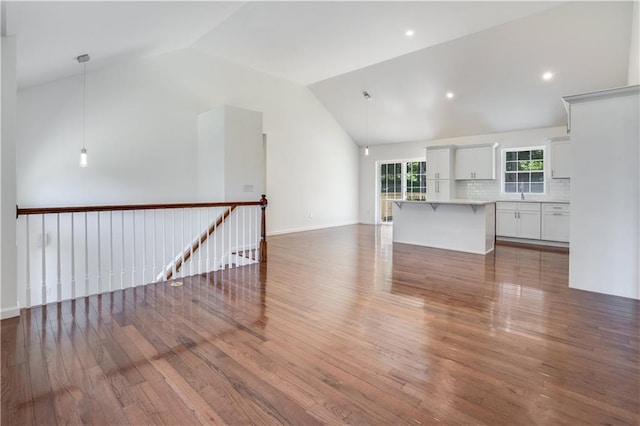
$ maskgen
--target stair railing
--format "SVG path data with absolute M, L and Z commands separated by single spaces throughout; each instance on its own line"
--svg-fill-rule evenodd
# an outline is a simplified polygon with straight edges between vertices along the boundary
M 260 262 L 266 262 L 266 219 L 265 212 L 268 202 L 264 195 L 257 201 L 85 206 L 65 207 L 17 208 L 18 279 L 20 306 L 27 307 L 86 296 L 131 287 Z

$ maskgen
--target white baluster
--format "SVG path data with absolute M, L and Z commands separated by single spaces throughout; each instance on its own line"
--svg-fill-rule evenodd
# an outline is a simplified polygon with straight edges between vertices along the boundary
M 29 222 L 29 215 L 25 215 L 26 237 L 26 306 L 29 307 L 31 306 L 31 292 L 30 271 L 30 251 L 29 246 L 30 241 Z
M 85 256 L 85 290 L 84 297 L 89 296 L 89 283 L 88 260 L 88 230 L 87 211 L 84 214 L 84 228 L 85 234 L 84 232 L 85 242 L 84 246 Z
M 205 261 L 206 272 L 208 273 L 211 271 L 210 266 L 210 242 L 209 238 L 207 238 L 206 243 L 207 243 L 206 250 L 206 263 Z M 210 218 L 210 214 L 211 208 L 209 207 L 207 208 L 206 209 L 206 216 L 207 230 L 208 230 L 211 223 Z
M 143 253 L 142 251 L 143 256 L 142 260 L 143 264 L 142 275 L 142 284 L 146 283 L 145 279 L 146 275 L 146 210 L 142 210 L 143 216 Z
M 198 274 L 202 274 L 202 246 L 201 248 L 202 243 L 200 237 L 201 232 L 202 228 L 202 224 L 201 213 L 202 209 L 198 209 L 198 216 L 197 235 L 196 233 L 198 240 L 198 269 L 197 267 Z M 208 224 L 207 224 L 205 229 L 207 233 L 208 231 Z M 209 240 L 207 238 L 205 241 Z
M 136 222 L 136 211 L 132 209 L 132 276 L 131 287 L 135 287 L 136 283 L 135 277 L 136 267 L 136 261 L 135 263 L 136 255 L 136 230 L 135 226 Z
M 228 246 L 229 244 L 228 251 L 229 254 L 228 259 L 228 267 L 231 268 L 232 266 L 232 229 L 230 229 L 231 219 L 231 208 L 229 208 L 229 216 L 227 217 L 229 226 L 228 227 Z
M 163 209 L 162 224 L 162 269 L 162 280 L 166 282 L 166 275 L 167 277 L 166 270 L 166 209 Z
M 42 305 L 45 305 L 47 303 L 46 272 L 46 247 L 45 220 L 45 216 L 46 215 L 42 214 L 41 239 L 41 243 L 42 249 L 41 253 L 42 263 L 41 267 L 42 269 L 42 285 L 41 289 L 42 295 Z
M 56 214 L 57 236 L 56 244 L 57 260 L 56 258 L 57 264 L 57 279 L 56 294 L 57 292 L 56 298 L 59 303 L 61 300 L 62 283 L 61 282 L 61 262 L 60 239 L 60 213 Z
M 77 292 L 77 285 L 75 277 L 75 242 L 74 219 L 74 213 L 71 213 L 71 283 L 72 299 L 75 300 Z
M 172 264 L 172 277 L 174 280 L 177 276 L 176 262 L 176 258 L 174 254 L 175 252 L 176 243 L 175 239 L 176 233 L 176 224 L 175 226 L 176 218 L 176 209 L 172 209 L 172 221 L 173 225 L 172 236 L 172 249 L 171 253 L 172 259 L 171 266 Z
M 213 270 L 215 271 L 219 269 L 218 267 L 217 250 L 217 208 L 214 208 L 214 230 L 213 234 L 214 238 L 213 243 Z
M 98 292 L 100 295 L 103 291 L 101 279 L 101 237 L 100 216 L 100 212 L 97 212 L 97 268 L 98 266 L 97 275 L 97 286 Z
M 224 215 L 226 211 L 226 207 L 223 211 L 222 215 L 223 219 L 221 223 L 221 267 L 224 271 L 225 267 L 225 228 L 226 228 L 224 219 Z
M 189 230 L 190 228 L 189 237 L 189 276 L 193 275 L 193 238 L 192 240 L 193 232 L 193 208 L 189 208 L 190 216 L 190 223 Z
M 246 207 L 243 207 L 242 210 L 242 250 L 243 252 L 242 265 L 246 265 L 246 255 L 245 234 L 245 215 Z
M 157 210 L 153 209 L 153 232 L 152 236 L 153 248 L 153 254 L 152 259 L 153 263 L 152 270 L 152 275 L 154 282 L 156 278 L 156 265 L 157 267 L 156 258 L 156 250 L 157 252 L 156 241 L 157 227 L 156 216 Z
M 185 277 L 185 261 L 184 257 L 185 237 L 185 211 L 184 207 L 181 211 L 181 243 L 180 254 L 182 259 L 181 268 L 181 277 Z
M 109 211 L 109 232 L 110 236 L 109 240 L 110 242 L 110 257 L 109 278 L 109 292 L 113 291 L 113 211 Z
M 125 220 L 124 218 L 125 214 L 124 209 L 121 213 L 121 273 L 121 277 L 120 281 L 121 285 L 121 289 L 124 289 L 125 285 L 125 239 L 124 224 Z

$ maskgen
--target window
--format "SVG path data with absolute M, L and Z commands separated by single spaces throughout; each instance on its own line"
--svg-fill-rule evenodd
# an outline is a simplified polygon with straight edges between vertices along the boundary
M 544 158 L 545 151 L 544 147 L 529 147 L 525 148 L 503 149 L 503 180 L 502 193 L 530 193 L 545 194 L 545 185 L 544 168 L 545 162 Z
M 426 200 L 426 162 L 423 161 L 406 162 L 406 193 L 405 200 L 415 200 L 422 201 Z
M 393 206 L 392 200 L 418 200 L 422 201 L 426 199 L 426 161 L 400 161 L 391 163 L 380 163 L 380 180 L 379 207 L 380 205 L 379 220 L 382 222 L 391 222 Z

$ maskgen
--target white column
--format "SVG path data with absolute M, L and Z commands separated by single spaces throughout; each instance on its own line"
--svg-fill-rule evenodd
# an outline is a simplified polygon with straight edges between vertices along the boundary
M 0 281 L 1 293 L 0 318 L 4 319 L 19 315 L 17 280 L 16 213 L 16 136 L 17 118 L 16 37 L 7 37 L 3 34 L 1 46 L 1 125 L 0 170 Z

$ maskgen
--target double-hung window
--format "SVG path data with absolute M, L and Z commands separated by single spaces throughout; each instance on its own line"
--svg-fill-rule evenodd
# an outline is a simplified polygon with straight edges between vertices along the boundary
M 525 148 L 507 148 L 502 150 L 503 164 L 502 193 L 528 193 L 545 194 L 545 147 L 527 147 Z

